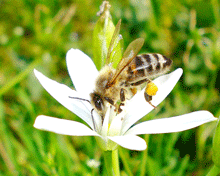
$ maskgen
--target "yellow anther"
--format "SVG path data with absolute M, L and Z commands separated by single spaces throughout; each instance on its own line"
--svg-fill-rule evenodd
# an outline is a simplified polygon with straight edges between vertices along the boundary
M 157 91 L 158 91 L 158 87 L 152 82 L 151 82 L 149 83 L 148 83 L 146 88 L 145 91 L 149 96 L 153 96 L 156 95 Z

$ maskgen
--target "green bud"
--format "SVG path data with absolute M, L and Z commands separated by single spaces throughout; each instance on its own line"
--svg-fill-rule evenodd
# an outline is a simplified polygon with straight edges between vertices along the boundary
M 212 158 L 215 165 L 220 168 L 220 122 L 219 124 L 220 117 L 219 117 L 216 128 L 215 133 L 213 139 L 213 156 Z
M 100 70 L 106 63 L 106 59 L 108 54 L 108 50 L 114 33 L 115 29 L 115 27 L 112 21 L 112 18 L 109 11 L 110 7 L 110 6 L 109 2 L 105 1 L 104 1 L 102 5 L 100 7 L 100 11 L 96 14 L 100 16 L 100 17 L 96 24 L 95 28 L 93 32 L 93 61 L 94 61 L 96 65 L 98 70 Z M 117 44 L 117 42 L 113 42 L 114 46 L 115 47 L 112 47 L 114 51 L 114 60 L 112 58 L 113 57 L 112 54 L 111 54 L 109 59 L 107 60 L 112 61 L 119 60 L 118 58 L 122 59 L 121 58 L 121 45 L 119 41 L 120 41 L 119 39 Z M 113 66 L 115 65 L 113 62 Z M 119 35 L 118 32 L 117 35 Z M 120 24 L 119 27 L 120 29 Z

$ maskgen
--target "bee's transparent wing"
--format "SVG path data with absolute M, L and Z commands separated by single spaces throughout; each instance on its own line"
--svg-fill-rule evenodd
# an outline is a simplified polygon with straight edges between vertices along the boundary
M 115 81 L 120 74 L 133 59 L 138 53 L 142 47 L 144 43 L 144 39 L 143 38 L 139 38 L 131 42 L 124 53 L 122 58 L 117 67 L 116 72 L 112 79 L 109 83 L 109 86 L 113 84 L 114 84 Z
M 119 43 L 120 45 L 120 41 L 122 38 L 123 37 L 119 34 L 120 30 L 121 23 L 121 19 L 120 19 L 117 24 L 116 26 L 113 34 L 112 37 L 108 50 L 106 61 L 106 65 L 113 62 L 115 60 L 113 59 L 116 54 L 118 47 Z M 120 47 L 119 49 L 121 49 Z

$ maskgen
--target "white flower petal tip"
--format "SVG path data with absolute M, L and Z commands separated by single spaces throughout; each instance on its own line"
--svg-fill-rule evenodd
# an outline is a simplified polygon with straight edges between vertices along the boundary
M 42 115 L 41 115 L 36 118 L 34 125 L 35 128 L 52 132 L 59 134 L 65 135 L 76 136 L 99 136 L 96 132 L 92 130 L 85 125 L 81 123 L 74 121 L 69 120 L 61 119 L 56 118 Z
M 121 146 L 128 149 L 133 150 L 141 151 L 146 149 L 147 147 L 145 140 L 144 140 L 138 136 L 132 135 L 126 135 L 122 136 L 117 136 L 107 137 L 111 140 Z
M 179 69 L 175 69 L 179 72 L 179 75 L 182 75 L 183 73 L 183 69 L 181 68 L 177 68 Z
M 159 77 L 153 81 L 158 87 L 158 91 L 157 93 L 153 98 L 152 103 L 157 106 L 160 103 L 166 98 L 173 89 L 179 80 L 183 73 L 183 70 L 180 68 L 179 68 L 174 71 L 168 74 L 164 75 L 163 75 Z
M 96 78 L 98 74 L 98 70 L 97 70 L 95 65 L 91 59 L 85 54 L 81 51 L 77 49 L 71 49 L 67 52 L 66 57 L 67 68 L 69 73 L 69 74 L 76 89 L 78 91 L 88 94 L 93 90 L 93 86 Z
M 38 70 L 34 69 L 34 73 L 37 78 L 38 73 L 39 74 L 41 74 Z
M 91 105 L 89 103 L 76 100 L 69 98 L 69 96 L 74 97 L 83 97 L 79 93 L 65 85 L 57 82 L 48 78 L 38 71 L 36 70 L 34 70 L 35 75 L 41 84 L 49 94 L 53 97 L 60 103 L 65 107 L 71 111 L 82 119 L 88 124 L 92 127 L 93 125 L 92 119 L 91 118 Z M 87 108 L 86 106 L 90 106 L 90 107 Z
M 169 133 L 175 132 L 179 132 L 197 127 L 205 123 L 217 120 L 210 112 L 206 111 L 198 111 L 194 112 L 178 116 L 169 118 L 157 119 L 144 122 L 138 124 L 133 127 L 126 132 L 126 134 L 130 135 L 147 134 Z

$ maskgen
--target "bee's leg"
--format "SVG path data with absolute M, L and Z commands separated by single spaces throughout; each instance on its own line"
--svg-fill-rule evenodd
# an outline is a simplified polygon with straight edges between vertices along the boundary
M 121 88 L 120 93 L 120 101 L 123 102 L 125 101 L 125 89 Z
M 121 88 L 120 93 L 120 101 L 121 101 L 118 107 L 118 111 L 117 109 L 118 113 L 121 113 L 122 111 L 121 106 L 122 106 L 126 105 L 124 103 L 126 99 L 125 98 L 125 89 Z
M 157 107 L 155 106 L 151 103 L 152 97 L 152 96 L 156 95 L 156 93 L 158 90 L 157 86 L 149 79 L 148 78 L 148 83 L 145 89 L 144 95 L 145 99 L 149 104 L 155 108 Z
M 104 97 L 104 99 L 112 105 L 114 105 L 114 101 L 110 98 L 108 97 Z
M 147 78 L 144 79 L 136 82 L 134 82 L 129 85 L 136 87 L 134 86 L 138 86 L 146 82 L 147 84 L 146 89 L 145 87 L 145 91 L 144 93 L 145 99 L 149 104 L 155 108 L 157 108 L 151 103 L 152 97 L 152 96 L 156 95 L 156 93 L 158 90 L 157 86 L 149 79 Z
M 133 88 L 130 88 L 132 95 L 133 97 L 137 92 L 137 88 L 135 87 L 131 87 Z
M 149 96 L 145 91 L 144 96 L 146 101 L 152 106 L 156 109 L 156 105 L 155 107 L 151 102 L 152 98 L 152 96 Z

